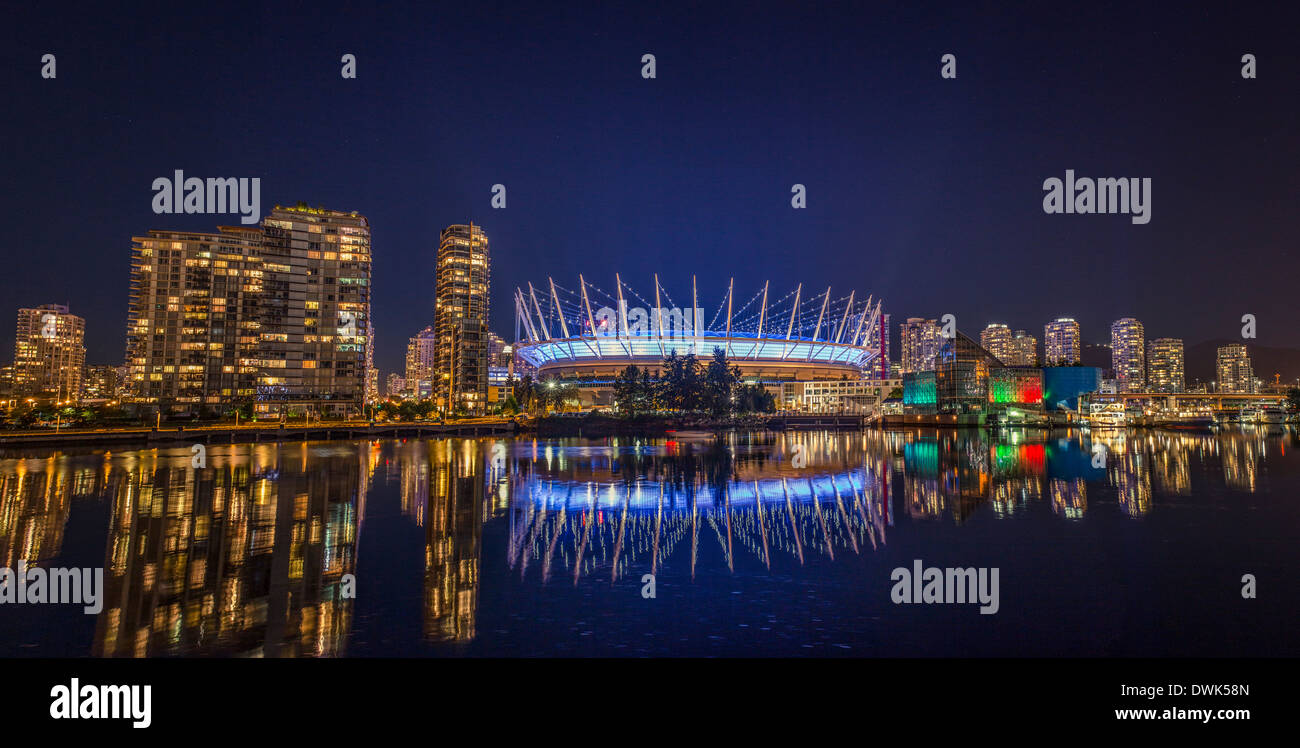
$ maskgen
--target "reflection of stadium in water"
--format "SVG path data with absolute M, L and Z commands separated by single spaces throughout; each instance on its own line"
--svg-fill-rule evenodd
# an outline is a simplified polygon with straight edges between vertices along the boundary
M 727 443 L 663 444 L 614 440 L 609 446 L 557 445 L 536 449 L 527 443 L 517 444 L 514 454 L 517 471 L 509 519 L 508 563 L 526 574 L 530 561 L 540 561 L 542 580 L 549 580 L 557 565 L 569 571 L 574 581 L 607 569 L 611 580 L 640 568 L 654 574 L 679 553 L 686 554 L 692 575 L 700 559 L 701 543 L 715 544 L 729 570 L 735 567 L 737 553 L 747 552 L 770 568 L 775 555 L 785 555 L 802 563 L 807 554 L 818 553 L 833 559 L 836 553 L 854 552 L 886 542 L 889 474 L 880 455 L 873 457 L 860 446 L 861 434 L 733 435 Z
M 1069 431 L 1046 441 L 1017 431 L 993 436 L 980 431 L 849 433 L 830 432 L 734 435 L 719 443 L 612 439 L 609 444 L 519 441 L 511 447 L 508 466 L 486 466 L 499 488 L 508 484 L 511 497 L 508 563 L 525 575 L 532 563 L 539 563 L 544 582 L 562 567 L 577 581 L 585 575 L 607 574 L 611 580 L 638 570 L 653 572 L 676 552 L 685 553 L 694 574 L 703 542 L 716 549 L 730 571 L 745 551 L 769 567 L 780 553 L 803 563 L 811 552 L 833 559 L 837 553 L 856 552 L 885 542 L 885 529 L 894 525 L 890 486 L 901 485 L 902 511 L 915 520 L 951 518 L 961 524 L 987 503 L 996 517 L 1014 517 L 1045 501 L 1052 514 L 1066 520 L 1082 520 L 1089 508 L 1089 482 L 1111 487 L 1117 508 L 1133 518 L 1150 512 L 1153 494 L 1184 495 L 1191 491 L 1191 460 L 1220 457 L 1228 486 L 1253 492 L 1265 443 L 1250 433 L 1206 434 L 1097 432 Z M 795 455 L 807 462 L 796 468 Z

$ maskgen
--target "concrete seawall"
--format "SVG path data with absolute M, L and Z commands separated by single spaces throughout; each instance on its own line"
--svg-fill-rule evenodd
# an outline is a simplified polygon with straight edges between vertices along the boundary
M 146 444 L 177 442 L 196 443 L 229 443 L 371 438 L 413 438 L 447 436 L 479 436 L 513 434 L 523 429 L 513 419 L 477 419 L 472 421 L 445 423 L 328 423 L 311 425 L 239 426 L 182 426 L 155 428 L 136 427 L 119 429 L 0 432 L 0 447 L 17 446 L 119 444 L 125 443 Z

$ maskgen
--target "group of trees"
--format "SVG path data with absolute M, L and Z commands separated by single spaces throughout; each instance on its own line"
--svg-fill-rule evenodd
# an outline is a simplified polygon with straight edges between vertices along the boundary
M 715 348 L 711 360 L 702 364 L 693 353 L 680 357 L 675 351 L 663 359 L 660 373 L 630 365 L 620 373 L 613 383 L 615 405 L 620 412 L 631 415 L 655 411 L 707 413 L 716 416 L 738 413 L 769 412 L 776 410 L 775 398 L 763 386 L 743 384 L 740 380 L 740 369 L 729 366 L 722 348 Z M 521 412 L 538 413 L 581 409 L 576 381 L 552 377 L 536 380 L 527 374 L 513 381 L 511 392 L 499 409 L 504 416 Z
M 436 414 L 437 409 L 433 400 L 429 399 L 421 400 L 406 400 L 396 401 L 388 400 L 378 404 L 374 413 L 377 420 L 390 421 L 413 421 L 417 419 L 426 419 Z
M 571 381 L 550 377 L 535 381 L 530 375 L 526 374 L 521 378 L 513 381 L 512 390 L 502 408 L 503 415 L 521 412 L 535 413 L 550 410 L 563 411 L 570 408 L 577 408 L 579 404 L 577 384 Z
M 126 411 L 117 403 L 57 403 L 53 401 L 17 400 L 8 409 L 0 409 L 0 426 L 11 429 L 26 429 L 41 426 L 60 425 L 64 427 L 100 427 L 130 425 L 140 419 Z
M 739 367 L 730 367 L 721 348 L 714 348 L 712 358 L 704 365 L 691 353 L 681 357 L 674 351 L 663 360 L 659 375 L 630 364 L 614 381 L 615 404 L 619 411 L 631 415 L 652 411 L 701 412 L 716 416 L 739 413 L 770 412 L 776 409 L 775 398 L 763 386 L 741 383 Z

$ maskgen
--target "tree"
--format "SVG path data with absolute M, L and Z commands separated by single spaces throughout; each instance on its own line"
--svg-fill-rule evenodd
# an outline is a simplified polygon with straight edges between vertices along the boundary
M 501 404 L 499 409 L 502 415 L 513 415 L 519 413 L 519 406 L 512 391 Z
M 703 367 L 692 351 L 682 358 L 682 373 L 681 408 L 686 411 L 696 411 L 702 409 L 704 392 Z
M 674 348 L 669 355 L 663 359 L 661 368 L 662 372 L 656 387 L 656 398 L 663 410 L 674 411 L 680 409 L 681 401 L 681 390 L 684 378 L 683 369 L 683 362 Z
M 693 352 L 683 356 L 678 356 L 675 349 L 662 362 L 662 373 L 657 390 L 660 407 L 673 411 L 693 411 L 701 408 L 703 396 L 703 381 L 700 364 Z
M 535 398 L 540 409 L 548 409 L 563 410 L 570 406 L 576 406 L 578 401 L 578 389 L 576 383 L 564 380 L 558 377 L 548 377 L 537 384 Z
M 526 411 L 533 411 L 536 405 L 537 391 L 533 378 L 530 374 L 526 374 L 520 379 L 513 380 L 512 389 L 512 393 L 517 404 Z
M 737 388 L 735 411 L 745 413 L 762 413 L 776 411 L 776 400 L 772 393 L 762 386 L 754 384 L 740 384 Z
M 620 411 L 634 416 L 642 409 L 644 401 L 642 386 L 641 371 L 634 365 L 628 365 L 616 378 L 613 385 L 615 404 Z
M 660 409 L 662 405 L 658 397 L 658 378 L 653 376 L 648 368 L 642 370 L 637 393 L 639 408 L 646 411 Z
M 739 382 L 739 368 L 729 368 L 723 349 L 715 346 L 711 360 L 707 365 L 703 376 L 701 404 L 712 415 L 719 416 L 731 411 L 733 407 L 733 396 Z
M 252 402 L 243 402 L 232 407 L 225 415 L 229 418 L 233 419 L 237 417 L 242 421 L 249 421 L 254 419 L 254 407 Z

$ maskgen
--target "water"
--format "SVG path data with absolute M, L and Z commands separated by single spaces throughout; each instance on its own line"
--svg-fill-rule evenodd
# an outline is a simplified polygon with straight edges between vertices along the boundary
M 1278 428 L 1198 435 L 1151 431 L 1091 437 L 1085 432 L 871 432 L 741 433 L 718 443 L 653 439 L 447 439 L 210 445 L 205 468 L 194 468 L 188 446 L 130 450 L 31 450 L 0 453 L 0 566 L 104 567 L 105 604 L 98 616 L 73 605 L 0 604 L 0 656 L 527 656 L 546 655 L 1097 656 L 1300 655 L 1294 615 L 1300 608 L 1296 433 Z M 894 604 L 890 572 L 917 559 L 926 566 L 998 568 L 998 613 L 982 616 L 975 604 Z M 1244 574 L 1256 576 L 1257 598 L 1242 598 Z M 654 598 L 643 597 L 646 574 L 654 574 Z

